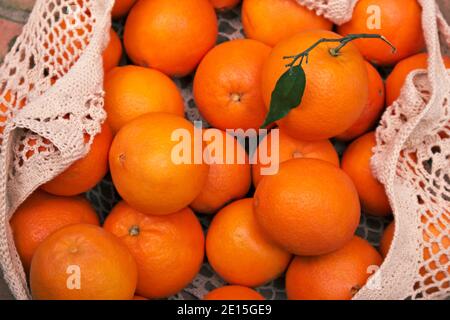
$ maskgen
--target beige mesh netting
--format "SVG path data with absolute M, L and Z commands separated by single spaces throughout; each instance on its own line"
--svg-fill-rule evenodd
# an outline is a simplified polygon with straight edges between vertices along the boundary
M 74 161 L 86 154 L 94 136 L 100 131 L 100 126 L 106 117 L 103 108 L 103 81 L 102 52 L 108 40 L 110 24 L 110 16 L 113 0 L 38 0 L 35 5 L 26 25 L 0 68 L 0 178 L 0 262 L 7 282 L 16 298 L 24 299 L 29 297 L 23 270 L 11 237 L 9 219 L 15 209 L 33 190 L 65 169 Z
M 29 297 L 24 274 L 12 240 L 8 221 L 15 209 L 35 188 L 53 177 L 86 153 L 93 136 L 98 132 L 105 115 L 102 108 L 102 77 L 101 52 L 108 39 L 110 22 L 109 14 L 113 0 L 38 0 L 23 31 L 0 68 L 0 187 L 0 261 L 6 279 L 16 298 L 25 299 Z M 434 0 L 422 0 L 425 33 L 430 59 L 428 74 L 424 71 L 416 71 L 409 76 L 399 100 L 388 108 L 377 131 L 378 144 L 373 162 L 376 174 L 386 186 L 396 221 L 395 237 L 390 252 L 381 268 L 355 298 L 364 299 L 440 298 L 450 295 L 450 270 L 449 253 L 450 215 L 448 211 L 450 198 L 450 116 L 449 111 L 450 81 L 442 62 L 438 37 L 438 26 L 446 43 L 450 43 L 450 29 L 438 13 Z M 295 0 L 338 24 L 349 20 L 357 0 Z
M 422 7 L 422 24 L 429 55 L 428 71 L 416 70 L 408 76 L 400 97 L 393 105 L 388 107 L 376 132 L 377 144 L 372 162 L 374 173 L 385 186 L 389 197 L 396 223 L 396 229 L 390 251 L 382 266 L 365 287 L 356 295 L 354 299 L 419 299 L 444 298 L 450 296 L 450 125 L 450 79 L 442 60 L 439 32 L 441 32 L 444 46 L 450 45 L 450 30 L 438 9 L 437 2 L 430 0 L 418 0 Z M 351 15 L 343 14 L 343 10 L 354 7 L 355 0 L 339 0 L 319 1 L 297 0 L 339 24 L 347 22 Z

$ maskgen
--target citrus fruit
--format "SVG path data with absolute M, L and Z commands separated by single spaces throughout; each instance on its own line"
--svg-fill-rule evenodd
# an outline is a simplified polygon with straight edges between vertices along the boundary
M 374 177 L 371 169 L 370 160 L 373 154 L 372 150 L 376 145 L 375 135 L 374 132 L 369 132 L 352 142 L 345 151 L 342 158 L 341 165 L 342 169 L 349 175 L 358 191 L 363 211 L 368 214 L 379 216 L 386 216 L 391 213 L 390 204 L 383 185 Z
M 428 53 L 420 53 L 413 56 L 411 56 L 402 60 L 397 63 L 392 71 L 389 75 L 386 80 L 386 95 L 387 105 L 392 105 L 394 101 L 398 99 L 400 93 L 405 81 L 408 74 L 417 69 L 427 69 Z M 443 58 L 445 66 L 450 69 L 450 57 L 444 56 Z
M 205 149 L 213 156 L 216 163 L 210 164 L 208 176 L 207 180 L 200 193 L 190 205 L 193 210 L 200 213 L 214 213 L 232 200 L 239 199 L 246 195 L 251 185 L 251 169 L 245 149 L 235 138 L 225 132 L 218 129 L 211 128 L 204 130 L 204 137 L 209 136 L 212 138 L 216 136 L 223 140 L 222 147 L 215 148 L 215 140 L 211 141 Z
M 33 255 L 39 245 L 43 241 L 52 233 L 68 225 L 82 223 L 100 225 L 95 211 L 87 200 L 81 196 L 75 197 L 62 197 L 51 195 L 41 191 L 36 191 L 26 200 L 21 205 L 15 212 L 10 221 L 15 244 L 25 270 L 28 273 Z
M 41 186 L 43 190 L 52 194 L 64 196 L 69 196 L 81 194 L 91 189 L 101 181 L 108 171 L 108 155 L 113 137 L 109 127 L 106 123 L 102 125 L 101 132 L 95 136 L 88 152 L 86 156 L 76 161 L 63 172 L 45 184 Z
M 368 91 L 368 76 L 364 60 L 354 45 L 350 43 L 343 47 L 339 54 L 335 56 L 330 53 L 330 49 L 337 47 L 338 43 L 321 43 L 309 53 L 309 62 L 302 65 L 306 76 L 306 86 L 300 105 L 291 110 L 285 117 L 277 122 L 280 128 L 293 137 L 304 140 L 321 140 L 336 136 L 349 128 L 360 116 L 367 101 Z M 315 30 L 302 32 L 282 41 L 275 46 L 264 65 L 262 73 L 262 91 L 266 107 L 269 108 L 272 93 L 278 80 L 288 69 L 286 65 L 289 61 L 282 58 L 301 53 L 322 38 L 334 39 L 341 37 L 330 31 Z
M 222 130 L 243 128 L 241 129 L 258 128 L 263 124 L 266 113 L 260 88 L 261 67 L 271 51 L 269 47 L 258 41 L 246 39 L 239 39 L 222 43 L 211 50 L 200 63 L 194 78 L 193 89 L 194 98 L 201 114 L 211 125 Z
M 175 294 L 191 282 L 201 267 L 204 254 L 204 236 L 199 222 L 189 207 L 172 214 L 163 216 L 149 216 L 135 210 L 123 201 L 116 205 L 106 219 L 104 225 L 105 229 L 118 237 L 128 248 L 136 260 L 138 268 L 138 280 L 136 293 L 147 298 L 162 298 Z
M 256 291 L 250 288 L 242 286 L 233 285 L 223 286 L 224 287 L 217 288 L 211 291 L 203 297 L 203 300 L 264 300 L 264 297 Z
M 366 61 L 366 65 L 368 73 L 369 84 L 368 93 L 368 99 L 362 113 L 355 123 L 343 133 L 339 134 L 336 138 L 346 141 L 356 138 L 370 130 L 374 127 L 378 120 L 380 118 L 385 106 L 385 88 L 383 80 L 378 72 L 370 63 Z
M 214 7 L 215 8 L 219 10 L 228 10 L 234 7 L 241 2 L 239 1 L 241 0 L 209 0 Z
M 294 0 L 244 0 L 242 7 L 242 22 L 245 35 L 249 38 L 261 41 L 270 46 L 274 46 L 283 40 L 300 32 L 315 29 L 331 30 L 333 25 L 329 20 L 317 15 L 312 11 L 300 5 Z
M 278 174 L 264 177 L 257 186 L 254 198 L 254 207 L 256 219 L 265 233 L 285 250 L 298 255 L 317 255 L 329 253 L 340 248 L 351 239 L 358 225 L 360 216 L 360 206 L 356 189 L 351 180 L 344 171 L 334 165 L 322 160 L 301 158 L 302 159 L 292 159 L 281 163 Z
M 135 295 L 133 298 L 133 300 L 150 300 L 146 298 L 141 296 Z
M 39 246 L 34 255 L 32 262 L 30 274 L 30 285 L 33 298 L 39 300 L 128 300 L 133 298 L 137 280 L 137 269 L 136 264 L 131 254 L 118 238 L 97 226 L 85 224 L 78 224 L 65 227 L 53 233 Z
M 267 156 L 272 158 L 272 147 L 279 154 L 278 159 L 278 164 L 294 158 L 312 158 L 327 161 L 339 167 L 339 160 L 338 155 L 332 144 L 328 140 L 308 141 L 304 141 L 293 138 L 285 134 L 283 130 L 279 130 L 279 136 L 278 145 L 272 146 L 272 136 L 274 135 L 273 130 L 261 141 L 254 155 L 255 157 L 257 156 L 256 162 L 252 166 L 252 173 L 253 183 L 255 188 L 264 176 L 265 175 L 261 175 L 262 170 L 268 170 L 271 166 L 275 166 L 276 157 L 269 164 L 265 164 L 266 161 L 261 161 L 261 147 L 267 148 Z
M 160 0 L 139 0 L 132 9 L 126 21 L 124 32 L 124 44 L 127 54 L 135 64 L 157 69 L 171 76 L 183 76 L 192 72 L 206 53 L 214 46 L 218 33 L 218 24 L 214 9 L 209 0 L 186 0 L 177 2 L 175 6 L 172 1 Z
M 25 106 L 26 102 L 26 97 L 22 98 L 19 98 L 17 93 L 10 91 L 12 90 L 8 90 L 1 93 L 0 96 L 0 134 L 3 134 L 5 126 L 7 120 L 12 117 L 13 112 L 16 108 L 21 109 Z M 0 138 L 0 142 L 2 141 Z
M 395 227 L 395 222 L 393 221 L 386 227 L 383 233 L 383 235 L 380 242 L 379 251 L 384 259 L 387 255 L 394 235 Z
M 106 75 L 104 83 L 105 97 L 105 109 L 108 115 L 107 120 L 115 134 L 124 125 L 139 116 L 151 112 L 164 112 L 184 116 L 184 102 L 180 92 L 173 81 L 168 77 L 157 70 L 129 65 L 131 66 L 117 67 L 112 70 Z
M 284 272 L 290 261 L 292 255 L 277 246 L 263 233 L 255 219 L 252 205 L 253 199 L 247 198 L 232 203 L 220 210 L 213 219 L 208 231 L 206 239 L 206 252 L 209 262 L 212 267 L 227 283 L 254 287 L 262 285 L 276 278 Z
M 422 50 L 425 46 L 421 21 L 421 8 L 416 0 L 400 0 L 396 1 L 386 0 L 359 0 L 353 11 L 352 19 L 348 22 L 338 27 L 338 33 L 342 35 L 366 33 L 371 34 L 380 34 L 390 41 L 396 49 L 396 53 L 392 53 L 392 49 L 380 40 L 368 39 L 359 39 L 354 42 L 365 58 L 372 63 L 380 65 L 391 65 Z
M 135 3 L 138 0 L 115 0 L 112 10 L 111 14 L 113 19 L 121 18 L 122 17 L 126 15 Z
M 444 213 L 441 218 L 434 221 L 427 221 L 433 218 L 433 214 L 428 211 L 426 216 L 421 216 L 421 221 L 424 225 L 423 230 L 423 241 L 427 244 L 429 248 L 424 248 L 424 260 L 426 261 L 430 259 L 433 255 L 437 255 L 441 252 L 445 254 L 440 257 L 441 263 L 447 263 L 449 258 L 444 252 L 448 252 L 450 245 L 450 238 L 448 233 L 446 233 L 450 220 L 447 213 L 447 218 Z
M 109 158 L 111 174 L 115 187 L 125 201 L 138 210 L 146 214 L 168 214 L 178 211 L 187 206 L 199 195 L 207 179 L 209 166 L 205 163 L 195 164 L 194 159 L 194 126 L 186 119 L 166 113 L 149 113 L 139 117 L 125 125 L 116 135 L 111 146 Z M 177 132 L 181 134 L 188 134 L 191 141 L 182 141 L 178 142 L 172 139 Z M 188 149 L 184 151 L 190 154 L 187 159 L 182 157 L 183 152 L 176 153 L 177 148 L 180 144 Z
M 321 256 L 307 257 L 296 256 L 290 265 L 286 275 L 286 291 L 289 300 L 350 300 L 366 282 L 369 277 L 381 263 L 382 259 L 378 252 L 365 240 L 355 236 L 339 250 Z
M 109 42 L 107 46 L 103 52 L 103 67 L 105 74 L 110 70 L 118 65 L 122 55 L 122 50 L 123 52 L 121 41 L 119 37 L 116 32 L 112 29 L 110 29 L 110 38 Z
M 43 45 L 44 53 L 42 58 L 44 62 L 52 66 L 59 71 L 62 69 L 63 73 L 67 73 L 80 56 L 89 43 L 93 27 L 93 23 L 91 8 L 87 5 L 83 5 L 83 1 L 77 0 L 78 4 L 73 2 L 71 4 L 74 10 L 58 16 L 53 23 L 48 26 L 49 28 L 44 37 L 44 41 Z M 52 81 L 59 76 L 54 73 L 54 77 L 52 77 Z

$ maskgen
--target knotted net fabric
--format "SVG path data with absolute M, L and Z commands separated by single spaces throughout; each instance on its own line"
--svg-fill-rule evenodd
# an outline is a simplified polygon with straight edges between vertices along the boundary
M 94 136 L 98 133 L 106 115 L 103 109 L 103 78 L 102 55 L 103 50 L 109 40 L 110 16 L 113 0 L 37 0 L 28 21 L 0 68 L 0 261 L 4 276 L 14 296 L 18 299 L 28 299 L 29 294 L 23 269 L 14 245 L 9 224 L 10 217 L 21 202 L 40 185 L 50 180 L 87 153 Z
M 375 175 L 385 186 L 395 218 L 395 232 L 391 248 L 383 264 L 354 298 L 359 299 L 436 299 L 450 297 L 450 92 L 450 74 L 444 67 L 441 51 L 447 50 L 450 43 L 450 28 L 442 16 L 435 1 L 427 0 L 418 0 L 422 8 L 422 25 L 428 52 L 428 70 L 414 70 L 407 78 L 398 100 L 388 107 L 376 132 L 377 143 L 372 160 L 372 168 Z M 301 4 L 305 5 L 338 24 L 342 24 L 351 18 L 351 12 L 344 13 L 343 10 L 353 8 L 355 0 L 339 0 L 319 1 L 297 0 Z

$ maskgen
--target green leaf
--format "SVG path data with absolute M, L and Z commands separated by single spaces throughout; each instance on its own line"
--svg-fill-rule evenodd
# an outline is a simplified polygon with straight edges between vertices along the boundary
M 285 117 L 289 112 L 292 109 L 298 106 L 301 102 L 304 93 L 306 82 L 306 76 L 302 67 L 298 65 L 286 71 L 277 81 L 274 91 L 272 92 L 271 99 L 270 108 L 263 125 L 260 128 L 264 128 L 270 124 Z

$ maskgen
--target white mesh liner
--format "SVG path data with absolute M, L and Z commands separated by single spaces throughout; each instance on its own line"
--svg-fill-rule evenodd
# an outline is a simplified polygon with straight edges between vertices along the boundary
M 7 79 L 0 83 L 0 155 L 2 180 L 0 194 L 0 248 L 1 262 L 7 282 L 16 298 L 24 299 L 29 297 L 24 275 L 10 235 L 8 220 L 15 209 L 37 186 L 47 181 L 86 153 L 90 142 L 85 145 L 83 137 L 86 132 L 92 138 L 98 131 L 105 116 L 102 110 L 102 82 L 101 51 L 108 39 L 109 17 L 112 1 L 75 0 L 71 1 L 38 0 L 23 31 L 0 69 L 1 79 Z M 450 248 L 444 246 L 450 234 L 450 113 L 449 109 L 450 81 L 441 59 L 441 50 L 448 50 L 450 35 L 448 26 L 438 11 L 434 1 L 420 0 L 423 10 L 423 28 L 430 58 L 428 71 L 416 71 L 409 75 L 398 101 L 387 109 L 377 130 L 377 145 L 373 159 L 373 168 L 376 175 L 386 187 L 396 222 L 395 236 L 389 254 L 380 269 L 367 285 L 360 290 L 354 299 L 419 299 L 444 298 L 450 296 Z M 296 0 L 339 25 L 350 19 L 356 0 Z M 171 299 L 191 299 L 200 298 L 211 289 L 224 284 L 206 262 L 191 285 Z M 118 200 L 118 196 L 108 177 L 87 195 L 103 218 Z M 220 41 L 243 37 L 238 8 L 219 14 Z M 387 220 L 363 215 L 357 233 L 376 246 Z M 186 102 L 186 115 L 191 120 L 201 119 L 192 97 L 192 76 L 177 80 Z M 268 299 L 285 299 L 283 277 L 256 289 Z M 86 31 L 70 35 L 72 47 L 67 41 L 68 30 L 61 21 L 74 24 Z M 68 16 L 67 4 L 82 6 L 77 14 Z M 212 217 L 201 216 L 202 225 L 206 228 Z M 441 32 L 441 39 L 446 46 L 439 48 L 438 28 Z M 430 252 L 428 259 L 424 259 L 424 249 Z

